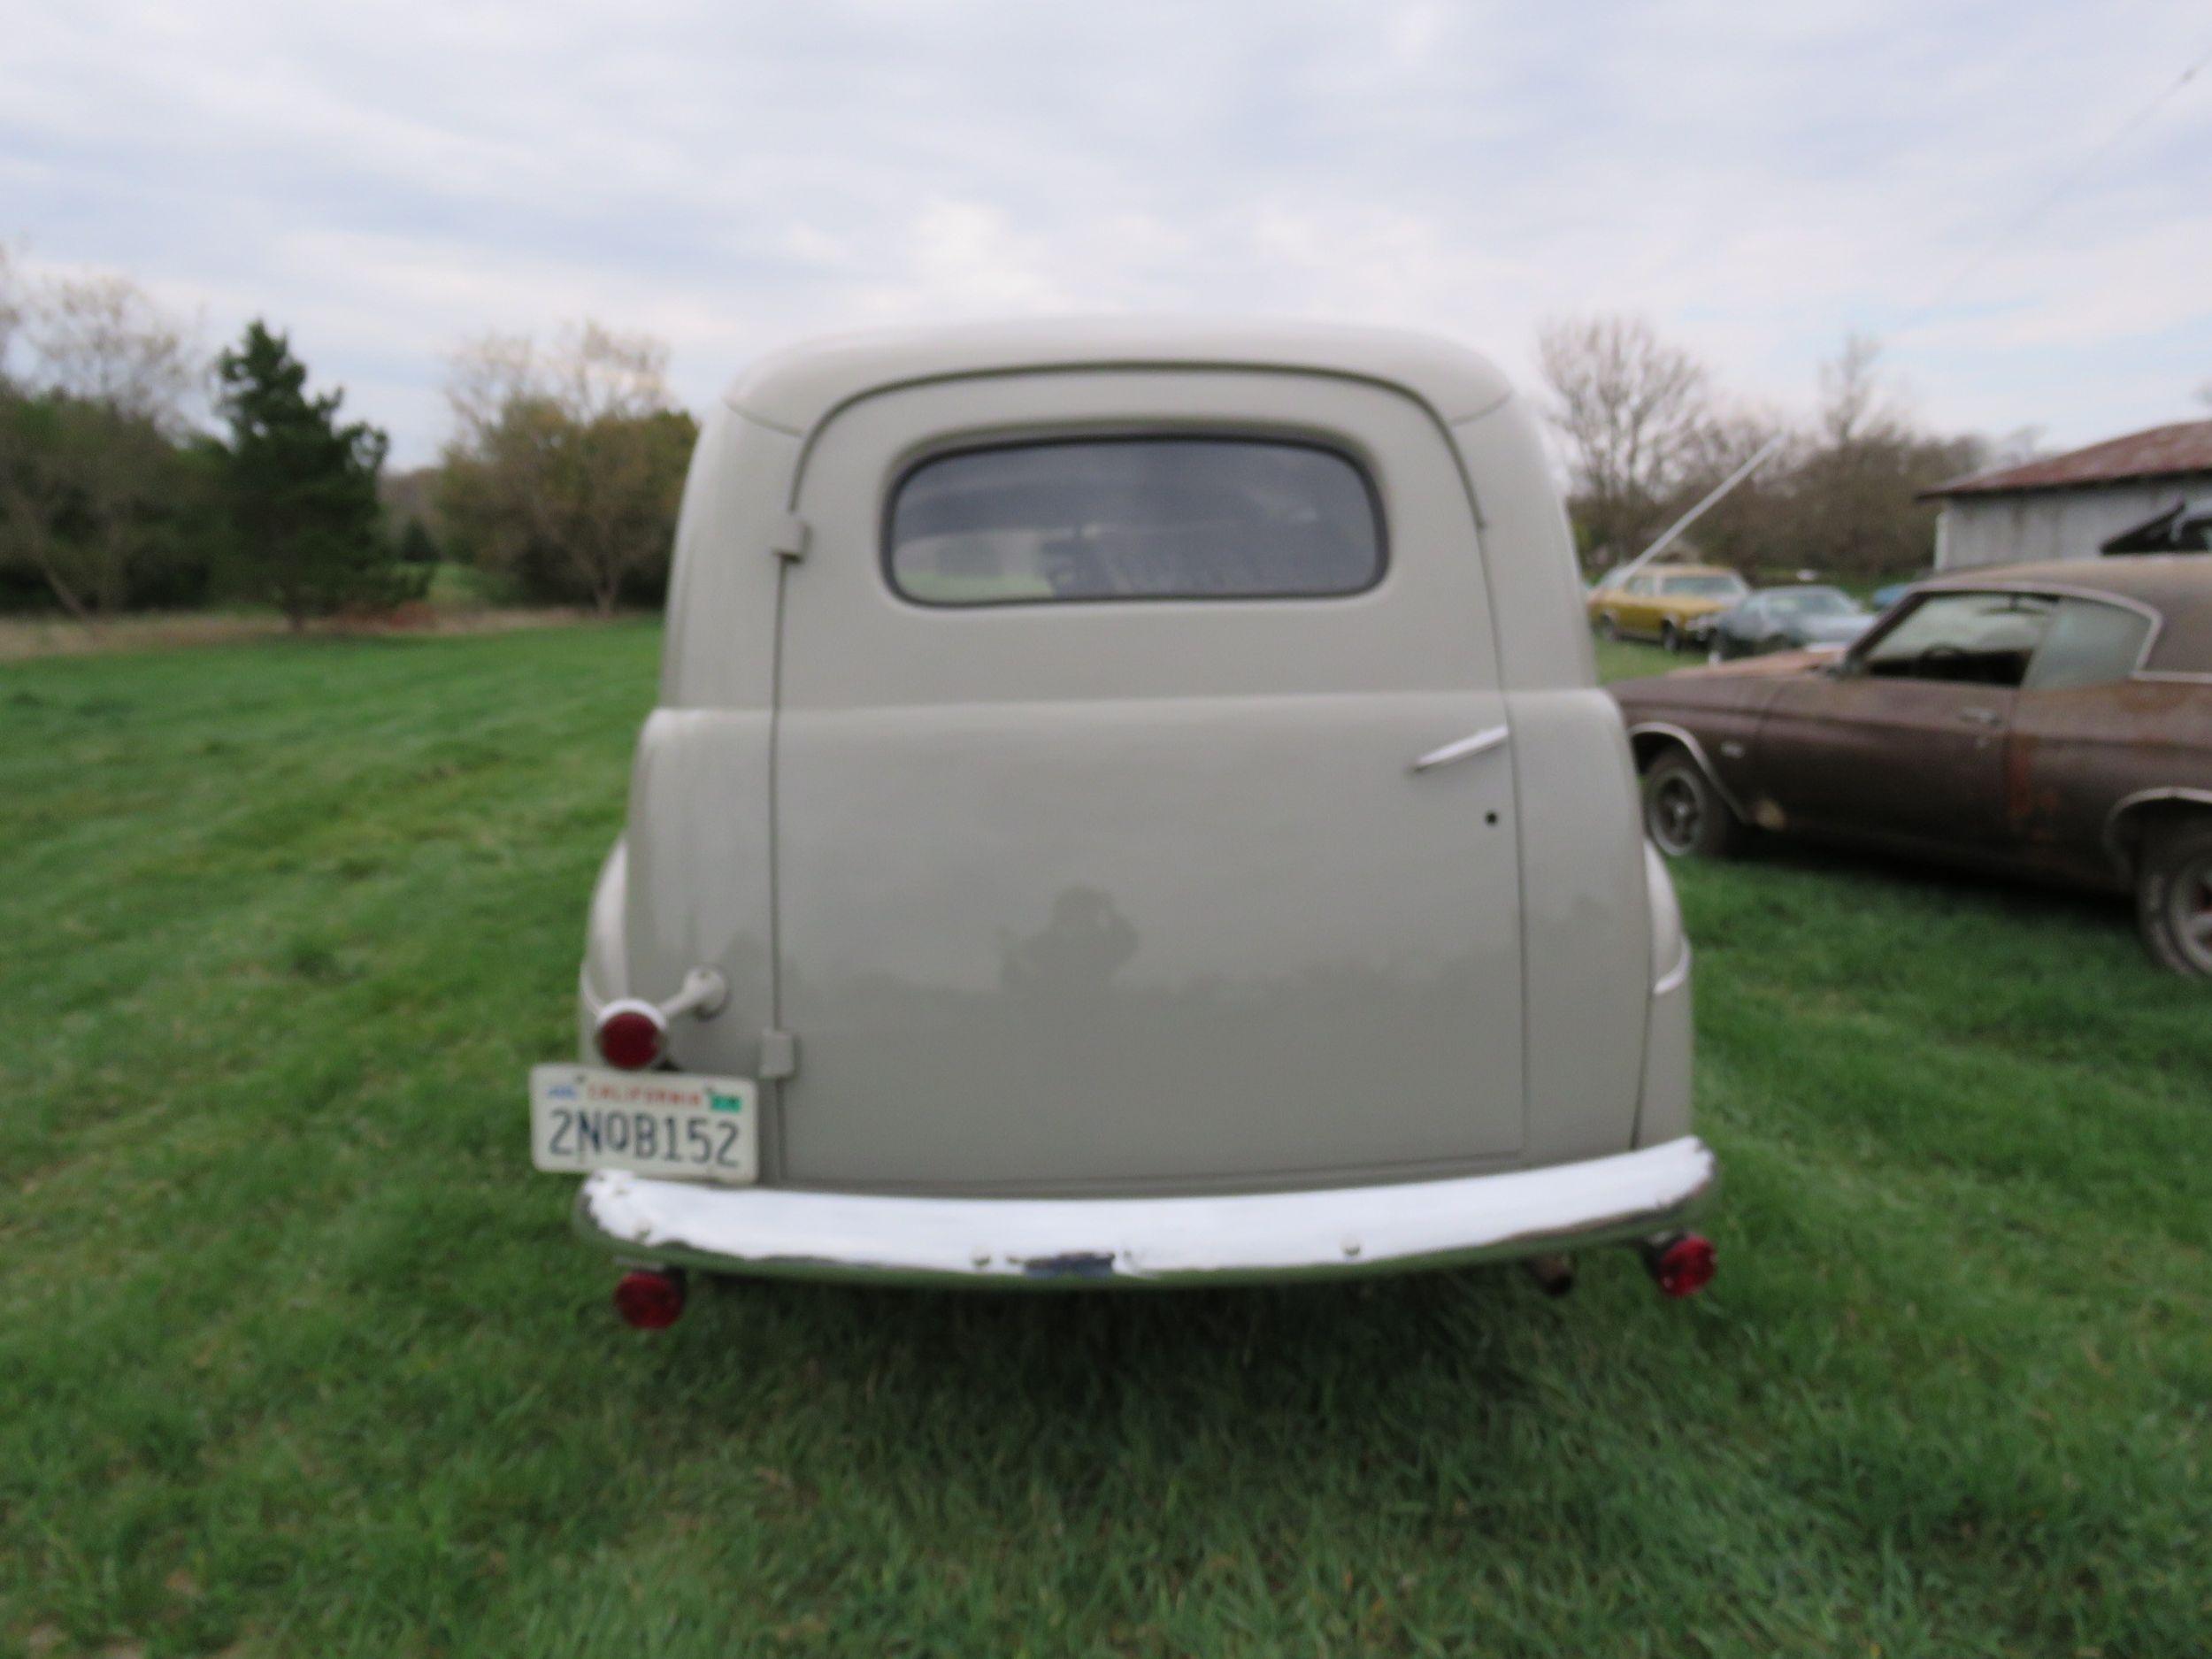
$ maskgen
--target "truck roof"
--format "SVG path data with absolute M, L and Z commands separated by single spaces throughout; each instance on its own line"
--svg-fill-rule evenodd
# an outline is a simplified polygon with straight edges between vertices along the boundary
M 1415 332 L 1294 322 L 1246 322 L 1107 319 L 1056 319 L 849 334 L 806 342 L 761 358 L 737 377 L 725 395 L 728 404 L 756 420 L 796 434 L 808 434 L 839 406 L 873 391 L 956 376 L 1042 371 L 1149 367 L 1288 370 L 1340 375 L 1386 384 L 1411 394 L 1447 425 L 1481 415 L 1509 396 L 1510 383 L 1484 356 L 1448 339 Z

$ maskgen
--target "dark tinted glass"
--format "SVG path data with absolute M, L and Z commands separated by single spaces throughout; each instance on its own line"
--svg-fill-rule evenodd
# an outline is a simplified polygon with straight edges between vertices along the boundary
M 924 462 L 902 479 L 891 507 L 887 554 L 890 579 L 900 593 L 922 603 L 960 605 L 1056 601 L 1324 595 L 1358 592 L 1379 580 L 1384 560 L 1379 511 L 1365 476 L 1344 455 L 1309 445 L 1258 439 L 1172 438 L 1053 442 L 962 452 Z

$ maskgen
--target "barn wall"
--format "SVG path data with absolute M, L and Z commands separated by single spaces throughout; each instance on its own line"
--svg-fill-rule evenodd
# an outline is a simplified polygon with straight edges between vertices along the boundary
M 1938 518 L 1935 567 L 1947 571 L 1989 565 L 2096 557 L 2103 541 L 2169 507 L 2184 495 L 2198 496 L 2212 490 L 2212 472 L 2154 483 L 1953 499 L 1946 503 Z

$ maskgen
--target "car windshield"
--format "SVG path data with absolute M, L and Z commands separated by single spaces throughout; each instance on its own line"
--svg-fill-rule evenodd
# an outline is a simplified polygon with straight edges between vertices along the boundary
M 1835 588 L 1815 587 L 1778 592 L 1768 595 L 1768 603 L 1774 611 L 1784 615 L 1808 617 L 1846 615 L 1855 613 L 1857 608 L 1848 596 Z
M 1747 590 L 1740 578 L 1729 574 L 1674 576 L 1663 582 L 1662 592 L 1675 596 L 1724 598 L 1740 595 Z

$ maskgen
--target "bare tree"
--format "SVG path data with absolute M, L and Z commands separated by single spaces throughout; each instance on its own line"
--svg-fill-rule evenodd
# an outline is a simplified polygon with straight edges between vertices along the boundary
M 1769 411 L 1741 409 L 1717 412 L 1701 425 L 1686 447 L 1681 485 L 1669 509 L 1672 514 L 1703 498 L 1763 451 L 1766 458 L 1696 521 L 1691 534 L 1702 557 L 1752 575 L 1778 561 L 1788 561 L 1787 537 L 1777 532 L 1791 514 L 1790 480 L 1809 446 L 1778 416 Z
M 1982 446 L 1983 453 L 1976 463 L 1979 467 L 1994 468 L 2017 466 L 2044 457 L 2047 452 L 2043 445 L 2044 428 L 2039 425 L 2028 425 L 2009 430 L 1985 441 Z
M 1830 446 L 1839 450 L 1878 444 L 1893 439 L 1907 425 L 1904 416 L 1892 402 L 1879 365 L 1882 347 L 1873 336 L 1853 330 L 1847 333 L 1836 357 L 1820 366 L 1821 400 L 1816 420 L 1820 434 Z
M 1836 357 L 1823 366 L 1814 441 L 1801 457 L 1789 481 L 1796 562 L 1825 570 L 1865 575 L 1903 569 L 1926 562 L 1935 510 L 1916 499 L 1921 491 L 1976 466 L 1986 451 L 1976 441 L 1937 439 L 1916 426 L 1880 370 L 1880 345 L 1870 336 L 1847 334 Z
M 9 384 L 9 364 L 13 338 L 22 320 L 24 298 L 11 252 L 4 245 L 0 245 L 0 388 Z
M 1661 341 L 1647 320 L 1614 316 L 1548 321 L 1539 333 L 1540 362 L 1554 399 L 1548 415 L 1567 442 L 1578 519 L 1593 553 L 1624 557 L 1637 551 L 1665 525 L 1669 506 L 1695 459 L 1710 415 L 1707 372 L 1692 356 Z
M 447 394 L 457 429 L 445 451 L 446 478 L 440 505 L 486 562 L 514 572 L 549 565 L 602 615 L 610 614 L 626 585 L 665 559 L 693 425 L 676 407 L 665 381 L 666 347 L 648 336 L 619 334 L 588 320 L 563 333 L 548 349 L 522 336 L 488 336 L 464 349 L 453 360 Z
M 189 404 L 204 388 L 206 367 L 186 324 L 168 314 L 135 285 L 120 276 L 96 275 L 50 283 L 28 317 L 26 333 L 49 391 L 172 433 L 184 426 Z
M 173 439 L 188 426 L 188 411 L 204 377 L 188 328 L 124 278 L 96 275 L 0 288 L 0 309 L 29 346 L 27 370 L 12 389 L 0 421 L 0 559 L 35 572 L 63 607 L 81 620 L 95 621 L 127 602 L 133 575 L 157 542 L 150 529 L 175 489 Z

